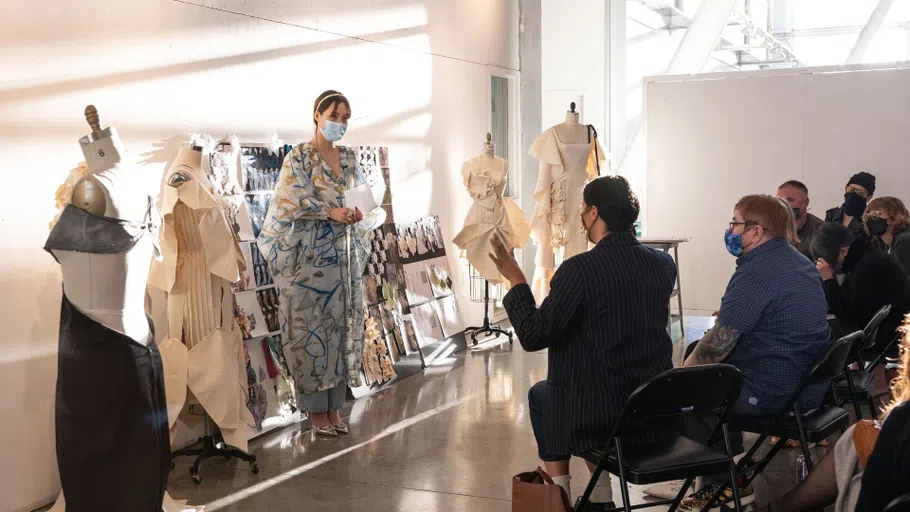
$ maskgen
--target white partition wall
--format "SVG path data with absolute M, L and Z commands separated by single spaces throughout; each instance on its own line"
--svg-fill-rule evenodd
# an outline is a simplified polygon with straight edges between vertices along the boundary
M 886 69 L 829 68 L 651 78 L 646 83 L 647 161 L 646 190 L 639 191 L 643 197 L 646 236 L 685 236 L 693 239 L 681 249 L 684 307 L 708 312 L 716 310 L 736 262 L 725 250 L 723 236 L 737 199 L 752 192 L 774 194 L 779 184 L 793 178 L 804 182 L 810 190 L 810 212 L 822 218 L 826 210 L 842 203 L 843 188 L 850 175 L 865 169 L 878 177 L 876 196 L 893 195 L 910 201 L 910 67 Z

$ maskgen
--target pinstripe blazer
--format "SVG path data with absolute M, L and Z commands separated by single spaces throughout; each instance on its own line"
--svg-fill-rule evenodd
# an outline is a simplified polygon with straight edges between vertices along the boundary
M 546 452 L 579 454 L 606 442 L 628 396 L 641 384 L 672 366 L 672 343 L 666 329 L 669 315 L 669 301 L 676 277 L 675 263 L 668 254 L 644 246 L 630 233 L 613 233 L 606 237 L 591 250 L 566 260 L 552 277 L 550 293 L 538 309 L 529 285 L 518 285 L 504 298 L 504 305 L 522 346 L 527 352 L 548 349 L 547 403 L 544 424 Z

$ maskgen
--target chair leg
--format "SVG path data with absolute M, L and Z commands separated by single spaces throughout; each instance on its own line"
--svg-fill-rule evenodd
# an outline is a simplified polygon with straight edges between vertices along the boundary
M 616 439 L 615 444 L 617 456 L 617 463 L 619 467 L 623 505 L 625 512 L 632 512 L 628 489 L 628 484 L 625 473 L 624 462 L 622 454 L 621 439 Z
M 803 453 L 807 468 L 807 472 L 811 472 L 813 469 L 813 464 L 808 444 L 807 436 L 803 422 L 801 407 L 798 402 L 794 404 L 794 413 L 797 423 Z
M 877 415 L 878 417 L 877 409 L 874 402 L 875 402 L 875 398 L 871 393 L 868 400 L 868 403 L 870 410 L 871 417 L 874 419 Z
M 742 507 L 740 497 L 739 487 L 737 482 L 736 465 L 733 461 L 733 456 L 728 427 L 726 423 L 722 425 L 726 450 L 727 454 L 730 458 L 730 468 L 731 486 L 734 496 L 734 503 L 737 512 L 742 512 Z
M 862 414 L 858 399 L 857 399 L 853 382 L 849 372 L 849 367 L 845 371 L 845 376 L 848 386 L 849 394 L 852 402 L 854 406 L 856 416 L 858 421 L 862 419 Z
M 608 450 L 605 450 L 605 452 L 598 462 L 586 488 L 580 500 L 576 509 L 576 512 L 583 512 L 587 507 L 589 505 L 591 496 L 601 473 L 605 470 L 606 461 L 608 456 Z
M 685 480 L 684 484 L 678 494 L 671 506 L 668 512 L 676 512 L 679 505 L 686 495 L 687 491 L 693 483 L 694 479 L 690 477 Z

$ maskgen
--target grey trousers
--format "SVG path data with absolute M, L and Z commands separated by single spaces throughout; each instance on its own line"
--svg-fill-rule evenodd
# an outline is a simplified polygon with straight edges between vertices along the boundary
M 347 385 L 343 383 L 333 388 L 317 392 L 305 394 L 298 394 L 297 401 L 297 406 L 300 410 L 313 413 L 324 413 L 333 410 L 342 410 L 346 397 Z

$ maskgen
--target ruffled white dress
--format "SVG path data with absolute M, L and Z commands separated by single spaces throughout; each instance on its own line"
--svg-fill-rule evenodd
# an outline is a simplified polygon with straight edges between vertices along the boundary
M 539 303 L 549 294 L 549 284 L 557 265 L 557 256 L 562 261 L 588 250 L 588 242 L 580 218 L 583 189 L 588 180 L 598 177 L 597 166 L 591 151 L 595 147 L 602 166 L 605 161 L 605 155 L 596 137 L 591 137 L 593 142 L 567 143 L 559 139 L 556 127 L 551 127 L 541 134 L 531 146 L 529 154 L 540 162 L 539 174 L 535 191 L 536 206 L 531 221 L 531 236 L 537 248 L 536 268 L 532 283 L 532 290 Z

